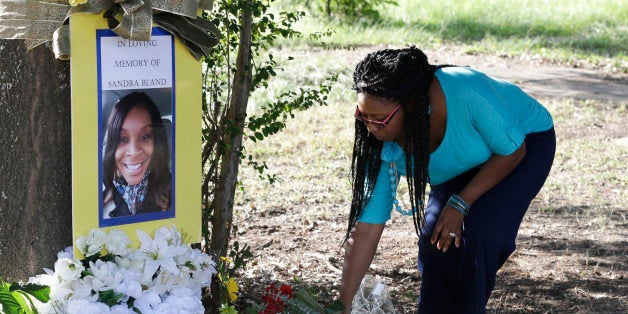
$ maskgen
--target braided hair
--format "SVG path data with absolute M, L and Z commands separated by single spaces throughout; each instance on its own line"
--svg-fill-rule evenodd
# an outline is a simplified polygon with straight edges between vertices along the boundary
M 442 66 L 429 65 L 426 54 L 414 46 L 402 49 L 384 49 L 369 54 L 357 65 L 353 75 L 353 89 L 359 93 L 363 93 L 399 103 L 404 111 L 403 126 L 405 141 L 406 170 L 410 202 L 413 209 L 413 217 L 415 229 L 418 235 L 424 216 L 424 196 L 429 177 L 428 173 L 429 155 L 429 132 L 430 128 L 429 107 L 429 90 L 436 70 Z M 349 238 L 351 232 L 373 192 L 380 167 L 382 162 L 380 157 L 383 143 L 369 134 L 366 124 L 356 119 L 355 134 L 351 171 L 353 192 L 348 228 L 345 240 Z

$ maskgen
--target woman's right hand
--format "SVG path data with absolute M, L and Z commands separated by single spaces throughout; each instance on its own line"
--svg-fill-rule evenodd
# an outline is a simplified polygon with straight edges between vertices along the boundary
M 446 205 L 440 215 L 430 240 L 431 244 L 436 244 L 438 250 L 447 251 L 452 243 L 455 247 L 459 247 L 461 243 L 462 233 L 462 227 L 465 216 L 451 206 Z
M 358 222 L 351 232 L 350 237 L 345 246 L 345 252 L 341 282 L 340 287 L 340 299 L 345 307 L 342 313 L 350 313 L 352 300 L 362 280 L 372 261 L 374 256 L 385 225 L 383 224 L 371 224 Z

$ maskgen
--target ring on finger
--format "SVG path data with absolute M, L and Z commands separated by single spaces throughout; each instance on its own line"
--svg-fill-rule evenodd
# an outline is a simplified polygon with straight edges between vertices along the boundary
M 451 232 L 447 235 L 449 235 L 449 237 L 455 238 L 456 236 L 457 235 L 453 232 Z

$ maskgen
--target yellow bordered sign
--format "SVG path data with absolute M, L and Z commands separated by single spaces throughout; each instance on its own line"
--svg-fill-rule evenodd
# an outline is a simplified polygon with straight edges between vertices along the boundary
M 99 16 L 88 14 L 75 14 L 71 16 L 70 27 L 72 54 L 71 62 L 72 114 L 72 179 L 73 240 L 95 228 L 115 228 L 125 231 L 131 239 L 136 239 L 136 228 L 151 234 L 161 226 L 174 224 L 183 234 L 188 243 L 200 242 L 201 234 L 200 156 L 201 138 L 201 65 L 175 37 L 155 26 L 150 41 L 135 41 L 121 38 L 107 28 L 106 21 Z

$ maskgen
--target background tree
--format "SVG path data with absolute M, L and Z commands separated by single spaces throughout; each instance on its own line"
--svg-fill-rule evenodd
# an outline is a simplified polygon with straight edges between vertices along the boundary
M 355 20 L 363 18 L 369 19 L 375 21 L 379 20 L 379 12 L 377 11 L 378 7 L 385 5 L 397 5 L 397 0 L 315 0 L 313 1 L 307 1 L 306 5 L 315 11 L 325 14 L 329 19 L 336 18 L 344 22 L 355 22 Z
M 56 60 L 52 52 L 42 45 L 28 52 L 23 40 L 0 40 L 0 146 L 2 158 L 0 165 L 0 240 L 0 275 L 7 281 L 25 280 L 42 272 L 43 267 L 49 268 L 55 263 L 57 253 L 72 242 L 71 203 L 71 170 L 70 87 L 69 62 Z
M 240 154 L 242 147 L 242 132 L 237 132 L 244 128 L 247 106 L 252 80 L 251 46 L 252 14 L 250 5 L 244 5 L 241 10 L 240 23 L 240 38 L 236 62 L 236 71 L 233 78 L 232 91 L 225 118 L 232 130 L 223 133 L 224 149 L 219 172 L 213 205 L 214 221 L 211 239 L 212 247 L 222 256 L 226 256 L 226 249 L 232 217 L 233 202 L 240 160 Z
M 223 36 L 219 44 L 212 49 L 213 53 L 204 60 L 203 113 L 203 149 L 202 158 L 203 174 L 202 191 L 204 250 L 220 256 L 228 256 L 236 261 L 228 272 L 232 277 L 235 269 L 244 265 L 244 257 L 249 253 L 246 244 L 228 252 L 229 239 L 232 227 L 234 198 L 240 162 L 244 161 L 259 172 L 260 176 L 273 182 L 273 176 L 266 173 L 267 167 L 265 163 L 253 159 L 245 150 L 244 140 L 259 141 L 278 132 L 285 127 L 285 121 L 294 116 L 293 112 L 324 104 L 335 77 L 317 87 L 286 91 L 270 102 L 261 106 L 262 111 L 255 116 L 247 117 L 248 99 L 251 92 L 257 88 L 268 86 L 268 81 L 280 71 L 280 63 L 292 59 L 276 61 L 268 49 L 278 37 L 290 38 L 302 35 L 291 27 L 304 13 L 300 11 L 271 13 L 269 9 L 272 1 L 251 0 L 247 1 L 225 1 L 216 1 L 214 10 L 208 14 Z M 212 309 L 217 309 L 223 299 L 219 294 L 225 292 L 225 287 L 219 287 L 221 280 L 214 280 L 212 290 Z M 229 278 L 222 278 L 223 283 Z
M 272 102 L 261 106 L 262 112 L 247 119 L 248 96 L 256 88 L 267 86 L 267 81 L 278 73 L 280 65 L 267 50 L 278 36 L 289 38 L 302 35 L 290 28 L 304 13 L 299 11 L 274 14 L 269 12 L 270 4 L 266 1 L 253 0 L 247 1 L 216 1 L 214 11 L 209 15 L 217 17 L 211 21 L 220 28 L 223 37 L 219 45 L 213 48 L 213 54 L 204 60 L 205 77 L 203 91 L 203 180 L 202 184 L 204 213 L 203 221 L 214 226 L 211 233 L 205 228 L 205 248 L 223 256 L 227 253 L 226 238 L 229 234 L 234 191 L 237 181 L 238 164 L 243 160 L 264 175 L 267 168 L 264 163 L 254 160 L 246 153 L 242 144 L 243 139 L 258 141 L 275 134 L 285 127 L 285 121 L 294 116 L 293 111 L 304 110 L 316 104 L 324 104 L 335 77 L 315 88 L 303 88 L 287 91 L 280 95 Z M 265 178 L 273 180 L 272 176 L 266 174 Z

